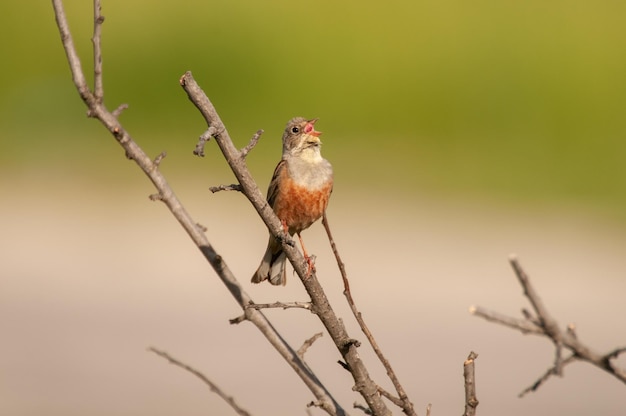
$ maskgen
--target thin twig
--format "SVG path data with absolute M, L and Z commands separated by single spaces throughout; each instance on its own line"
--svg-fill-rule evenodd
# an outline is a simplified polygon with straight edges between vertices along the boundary
M 229 323 L 232 325 L 241 323 L 248 320 L 245 314 L 243 315 L 237 316 L 239 317 L 229 319 Z
M 297 350 L 297 354 L 303 359 L 306 352 L 313 344 L 316 340 L 323 336 L 323 332 L 320 332 L 315 334 L 311 337 L 304 341 L 303 345 Z
M 562 343 L 562 334 L 557 322 L 549 313 L 539 296 L 530 283 L 528 276 L 519 263 L 518 259 L 515 255 L 511 255 L 509 260 L 522 287 L 526 296 L 535 310 L 540 326 L 542 326 L 545 332 L 552 340 L 555 346 L 555 369 L 557 375 L 561 375 Z
M 534 323 L 526 319 L 515 318 L 504 315 L 497 312 L 487 310 L 478 306 L 471 306 L 469 309 L 470 314 L 480 317 L 488 321 L 498 323 L 511 328 L 516 329 L 525 334 L 535 334 L 542 335 L 544 334 L 543 329 L 538 326 Z
M 325 229 L 343 280 L 344 286 L 344 293 L 351 310 L 359 325 L 362 331 L 365 335 L 378 358 L 383 365 L 397 393 L 404 413 L 408 416 L 416 415 L 413 404 L 409 399 L 403 387 L 399 381 L 390 363 L 383 353 L 365 322 L 360 311 L 357 308 L 351 294 L 349 282 L 345 268 L 340 256 L 335 242 L 332 235 L 326 213 L 324 213 L 322 220 Z M 396 404 L 396 400 L 391 400 Z M 380 386 L 378 388 L 380 392 Z
M 234 409 L 238 415 L 245 416 L 250 416 L 250 413 L 239 406 L 233 397 L 226 394 L 222 391 L 220 387 L 207 378 L 203 373 L 189 365 L 182 362 L 163 351 L 157 349 L 153 347 L 149 347 L 148 350 L 167 360 L 169 363 L 179 367 L 189 372 L 197 377 L 207 385 L 211 391 L 215 393 Z
M 546 381 L 553 375 L 561 375 L 556 372 L 555 366 L 553 365 L 541 376 L 530 386 L 522 391 L 522 392 L 517 396 L 521 398 L 527 394 L 535 391 Z M 572 355 L 561 361 L 561 366 L 563 367 L 568 364 L 576 360 L 576 356 L 572 354 Z
M 312 307 L 311 302 L 280 302 L 276 301 L 278 302 L 261 304 L 257 303 L 253 303 L 246 305 L 246 308 L 250 308 L 258 310 L 262 309 L 281 308 L 281 309 L 298 308 L 305 309 L 311 311 Z
M 156 167 L 160 166 L 160 165 L 162 161 L 167 155 L 168 154 L 164 151 L 163 151 L 156 156 L 153 162 L 153 163 Z
M 383 397 L 387 398 L 389 400 L 397 406 L 401 408 L 402 408 L 403 404 L 402 400 L 401 400 L 393 395 L 389 392 L 379 386 L 379 391 Z
M 101 15 L 101 9 L 100 0 L 94 0 L 94 28 L 92 40 L 93 45 L 94 69 L 94 95 L 97 102 L 102 104 L 103 100 L 103 79 L 102 62 L 101 37 L 102 25 L 104 21 L 104 16 Z
M 607 359 L 612 359 L 616 358 L 621 354 L 626 352 L 626 347 L 619 347 L 621 348 L 617 348 L 607 354 L 606 355 Z
M 255 147 L 264 131 L 265 130 L 259 129 L 253 136 L 250 141 L 248 145 L 247 145 L 242 149 L 240 154 L 242 158 L 245 158 L 250 151 Z
M 209 126 L 205 132 L 200 136 L 193 153 L 194 154 L 203 158 L 205 155 L 204 151 L 205 145 L 216 133 L 215 127 Z
M 231 184 L 229 185 L 222 185 L 210 187 L 209 190 L 213 193 L 219 192 L 222 191 L 236 191 L 241 193 L 242 189 L 241 185 L 237 184 Z
M 478 356 L 475 352 L 471 351 L 464 363 L 463 368 L 465 392 L 465 405 L 464 416 L 474 416 L 476 413 L 476 409 L 479 403 L 476 395 L 475 374 L 475 361 Z
M 371 409 L 356 402 L 354 402 L 353 407 L 360 410 L 366 415 L 372 415 L 374 414 Z
M 124 111 L 129 108 L 129 105 L 125 103 L 121 104 L 116 108 L 116 109 L 112 111 L 112 115 L 116 118 L 118 118 L 122 113 Z

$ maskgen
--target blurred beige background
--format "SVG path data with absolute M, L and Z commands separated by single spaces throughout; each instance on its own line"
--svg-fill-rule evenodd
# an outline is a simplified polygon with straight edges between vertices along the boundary
M 216 105 L 239 147 L 260 127 L 267 131 L 247 161 L 264 190 L 280 154 L 279 134 L 292 115 L 319 116 L 325 155 L 335 166 L 336 184 L 328 216 L 351 279 L 354 297 L 420 413 L 432 402 L 434 415 L 460 414 L 463 406 L 462 362 L 471 350 L 476 351 L 479 415 L 623 414 L 626 404 L 623 384 L 581 362 L 567 367 L 564 378 L 550 380 L 540 391 L 518 400 L 517 395 L 551 365 L 554 351 L 548 341 L 525 335 L 470 317 L 468 307 L 475 304 L 517 316 L 527 303 L 506 260 L 516 252 L 546 304 L 561 324 L 576 323 L 579 336 L 601 352 L 625 344 L 626 246 L 624 140 L 624 6 L 611 2 L 502 5 L 498 2 L 396 2 L 383 9 L 375 3 L 211 2 L 125 2 L 114 0 L 103 2 L 106 99 L 109 107 L 131 103 L 120 120 L 148 153 L 169 152 L 161 168 L 193 217 L 208 228 L 208 237 L 257 302 L 307 300 L 295 276 L 284 288 L 247 284 L 265 248 L 267 232 L 243 197 L 234 193 L 210 194 L 208 186 L 234 181 L 213 142 L 203 160 L 190 154 L 205 126 L 178 86 L 179 75 L 190 69 Z M 71 84 L 49 3 L 0 5 L 0 30 L 7 59 L 0 70 L 0 189 L 4 197 L 0 223 L 0 415 L 99 415 L 234 414 L 195 378 L 145 350 L 155 345 L 201 370 L 253 414 L 302 415 L 312 396 L 251 325 L 227 323 L 240 312 L 207 264 L 162 204 L 149 201 L 150 185 L 96 121 L 84 118 L 85 110 Z M 339 275 L 320 224 L 303 233 L 308 247 L 316 255 L 319 277 L 354 338 L 363 339 L 345 304 Z M 358 398 L 328 338 L 323 336 L 307 353 L 307 361 L 347 410 Z M 295 348 L 321 328 L 313 317 L 300 309 L 267 313 Z M 88 70 L 91 4 L 67 4 L 76 40 Z M 391 389 L 368 347 L 360 349 L 376 380 Z

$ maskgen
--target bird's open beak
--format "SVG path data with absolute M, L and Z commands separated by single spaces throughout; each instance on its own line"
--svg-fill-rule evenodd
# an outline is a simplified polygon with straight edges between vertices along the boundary
M 305 133 L 315 137 L 319 137 L 322 133 L 323 132 L 316 131 L 314 128 L 314 124 L 318 121 L 318 117 L 314 119 L 308 120 L 304 130 Z

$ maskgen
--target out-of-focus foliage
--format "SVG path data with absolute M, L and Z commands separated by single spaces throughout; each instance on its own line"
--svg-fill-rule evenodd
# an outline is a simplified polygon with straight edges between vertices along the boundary
M 153 152 L 180 152 L 169 162 L 184 169 L 196 139 L 205 127 L 176 82 L 183 72 L 190 69 L 217 107 L 237 144 L 243 146 L 259 127 L 267 131 L 250 158 L 250 164 L 270 172 L 280 152 L 279 138 L 285 122 L 292 116 L 320 117 L 319 128 L 324 132 L 325 154 L 334 164 L 343 187 L 397 186 L 404 192 L 460 192 L 519 198 L 584 201 L 620 210 L 626 203 L 626 3 L 611 1 L 433 1 L 343 2 L 241 1 L 191 1 L 103 0 L 104 27 L 103 34 L 106 103 L 111 109 L 125 101 L 131 106 L 121 119 L 141 145 Z M 119 151 L 96 122 L 84 118 L 84 108 L 73 88 L 49 1 L 3 3 L 0 7 L 0 32 L 3 54 L 0 70 L 1 171 L 12 172 L 62 164 L 67 155 L 101 155 L 103 167 L 112 162 L 110 153 Z M 91 1 L 65 1 L 71 27 L 86 69 L 91 69 Z

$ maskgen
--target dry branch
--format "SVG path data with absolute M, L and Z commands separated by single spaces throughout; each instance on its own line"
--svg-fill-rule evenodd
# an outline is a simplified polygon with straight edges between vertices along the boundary
M 476 413 L 476 409 L 479 403 L 476 395 L 475 376 L 475 361 L 478 355 L 472 351 L 464 363 L 463 367 L 465 391 L 465 405 L 464 416 L 474 416 Z
M 555 344 L 555 357 L 553 365 L 528 388 L 523 391 L 520 396 L 535 390 L 553 375 L 561 375 L 564 366 L 575 361 L 585 361 L 607 372 L 622 382 L 626 384 L 626 370 L 614 364 L 613 360 L 626 349 L 621 347 L 604 354 L 595 351 L 582 342 L 577 336 L 573 325 L 568 325 L 563 331 L 557 322 L 550 314 L 532 285 L 528 276 L 515 256 L 511 256 L 510 263 L 521 286 L 534 311 L 534 315 L 528 311 L 523 311 L 523 318 L 513 318 L 475 306 L 470 307 L 470 313 L 496 323 L 518 330 L 524 334 L 530 333 L 546 337 Z M 564 359 L 562 351 L 564 348 L 570 351 L 571 355 Z
M 323 332 L 320 332 L 315 334 L 311 337 L 304 341 L 303 344 L 297 352 L 299 356 L 303 359 L 304 355 L 306 352 L 313 344 L 316 340 L 323 336 Z
M 241 186 L 238 184 L 232 184 L 228 185 L 221 185 L 210 187 L 209 189 L 212 193 L 216 193 L 222 191 L 232 191 L 241 192 L 242 190 Z
M 224 393 L 219 386 L 218 386 L 209 379 L 203 373 L 189 365 L 182 362 L 165 352 L 152 347 L 151 346 L 148 350 L 167 360 L 171 364 L 179 367 L 189 372 L 197 377 L 208 386 L 211 391 L 215 393 L 233 408 L 239 416 L 250 416 L 250 413 L 245 410 L 238 405 L 233 397 Z
M 312 302 L 299 302 L 279 302 L 260 304 L 250 304 L 245 307 L 259 310 L 260 309 L 268 309 L 277 308 L 286 309 L 295 308 L 306 309 L 310 311 L 312 310 Z
M 351 310 L 361 329 L 365 335 L 378 358 L 383 365 L 398 395 L 397 399 L 378 386 L 378 390 L 387 398 L 400 408 L 402 408 L 404 413 L 408 416 L 416 415 L 413 404 L 409 399 L 402 385 L 399 381 L 390 363 L 383 353 L 369 328 L 366 324 L 361 313 L 358 309 L 352 296 L 345 266 L 342 261 L 335 242 L 332 236 L 326 213 L 324 213 L 322 221 L 328 237 L 340 271 L 344 285 L 344 293 Z
M 302 380 L 314 395 L 319 406 L 331 415 L 345 415 L 345 411 L 330 394 L 315 375 L 298 356 L 296 352 L 283 338 L 260 311 L 245 306 L 253 302 L 236 279 L 225 261 L 214 249 L 203 232 L 189 214 L 175 194 L 156 164 L 136 143 L 119 122 L 117 118 L 119 111 L 115 114 L 106 109 L 102 101 L 101 81 L 97 81 L 102 75 L 101 71 L 95 73 L 97 89 L 93 92 L 88 85 L 77 53 L 73 41 L 63 6 L 62 0 L 52 0 L 55 17 L 74 83 L 77 90 L 88 109 L 88 115 L 99 120 L 123 148 L 128 158 L 134 161 L 150 180 L 157 190 L 155 198 L 162 201 L 168 208 L 202 253 L 243 310 L 245 318 L 256 326 Z M 102 62 L 101 52 L 99 46 L 100 28 L 95 28 L 94 36 L 94 62 Z M 207 132 L 207 139 L 210 135 L 219 136 L 231 144 L 225 129 L 217 130 L 209 128 Z M 104 20 L 100 16 L 100 0 L 94 0 L 95 24 L 100 26 Z
M 308 274 L 306 263 L 302 255 L 294 246 L 292 238 L 285 236 L 281 223 L 263 196 L 248 170 L 245 161 L 243 153 L 236 149 L 229 137 L 226 129 L 211 102 L 194 79 L 191 72 L 187 72 L 180 79 L 181 85 L 187 93 L 189 98 L 202 114 L 209 127 L 213 127 L 215 132 L 213 136 L 242 188 L 242 193 L 246 196 L 257 211 L 267 226 L 271 234 L 282 242 L 283 249 L 298 275 L 311 299 L 312 311 L 318 316 L 346 363 L 355 382 L 353 389 L 362 395 L 373 414 L 378 415 L 390 415 L 391 413 L 382 399 L 375 382 L 370 378 L 368 370 L 362 361 L 357 351 L 357 345 L 348 335 L 343 323 L 335 314 L 315 274 Z

